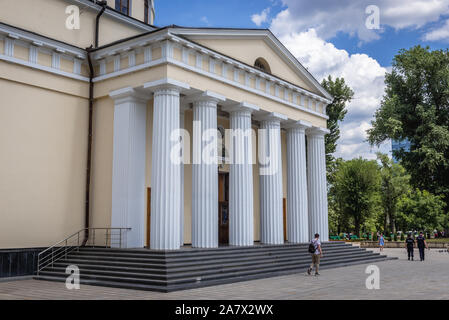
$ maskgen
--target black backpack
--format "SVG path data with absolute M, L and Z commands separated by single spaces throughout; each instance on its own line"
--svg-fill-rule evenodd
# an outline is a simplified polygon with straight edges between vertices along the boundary
M 308 251 L 310 253 L 315 253 L 316 249 L 315 248 L 315 243 L 314 245 L 313 241 L 309 244 Z

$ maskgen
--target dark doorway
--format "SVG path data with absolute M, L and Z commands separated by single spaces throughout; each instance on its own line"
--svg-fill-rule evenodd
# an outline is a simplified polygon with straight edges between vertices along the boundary
M 229 244 L 229 173 L 224 173 L 220 172 L 218 179 L 219 187 L 218 185 L 219 197 L 219 206 L 218 219 L 219 227 L 218 225 L 219 231 L 219 245 L 225 245 Z

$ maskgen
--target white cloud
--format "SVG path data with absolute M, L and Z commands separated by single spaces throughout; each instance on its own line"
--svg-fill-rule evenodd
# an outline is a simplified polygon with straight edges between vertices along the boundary
M 337 48 L 328 40 L 342 33 L 357 37 L 361 42 L 366 42 L 379 39 L 384 30 L 371 30 L 366 27 L 366 21 L 369 15 L 365 9 L 372 4 L 380 8 L 380 28 L 387 26 L 400 30 L 405 28 L 418 29 L 438 20 L 443 16 L 449 14 L 449 0 L 322 0 L 318 1 L 300 0 L 282 0 L 283 9 L 272 19 L 270 29 L 312 74 L 320 81 L 329 75 L 333 77 L 343 77 L 355 93 L 353 100 L 348 106 L 348 113 L 344 121 L 341 125 L 341 138 L 338 143 L 336 156 L 351 159 L 359 156 L 373 160 L 377 151 L 387 152 L 391 150 L 391 146 L 389 142 L 382 145 L 378 148 L 371 148 L 366 141 L 367 136 L 366 130 L 370 128 L 375 110 L 379 107 L 384 93 L 384 83 L 385 73 L 392 69 L 383 67 L 374 59 L 366 54 L 350 54 L 345 50 Z M 449 21 L 441 28 L 432 30 L 424 36 L 427 41 L 449 39 Z M 253 16 L 253 22 L 257 24 L 268 19 L 268 14 L 263 17 L 263 13 Z
M 280 39 L 284 44 L 309 70 L 320 81 L 330 74 L 333 78 L 343 77 L 348 85 L 352 88 L 355 94 L 353 100 L 348 106 L 348 113 L 345 120 L 341 126 L 341 138 L 338 143 L 336 156 L 348 159 L 361 156 L 365 158 L 374 159 L 377 148 L 371 148 L 366 141 L 366 130 L 370 128 L 370 122 L 375 111 L 379 107 L 384 91 L 384 79 L 387 69 L 383 67 L 374 59 L 365 54 L 350 54 L 346 51 L 335 47 L 332 43 L 327 42 L 319 37 L 315 29 L 310 29 L 305 32 L 281 35 Z M 383 146 L 380 150 L 387 151 L 389 147 Z
M 208 18 L 205 16 L 204 16 L 200 18 L 200 21 L 206 24 L 206 25 L 210 25 Z
M 365 23 L 368 16 L 364 10 L 370 5 L 377 5 L 380 10 L 380 20 L 381 26 L 390 26 L 397 30 L 407 28 L 420 28 L 429 23 L 438 21 L 441 16 L 449 13 L 449 0 L 337 0 L 322 0 L 318 1 L 300 0 L 282 0 L 283 4 L 288 7 L 279 13 L 272 21 L 272 31 L 277 34 L 304 32 L 313 27 L 320 38 L 329 39 L 341 32 L 357 37 L 364 42 L 379 39 L 383 30 L 367 30 Z
M 257 26 L 261 26 L 262 23 L 264 23 L 268 21 L 268 16 L 270 12 L 270 8 L 266 8 L 259 14 L 253 14 L 251 18 L 251 19 Z
M 448 41 L 449 39 L 449 20 L 446 20 L 445 24 L 442 27 L 434 29 L 430 31 L 423 36 L 423 40 L 428 41 L 440 41 L 438 40 Z

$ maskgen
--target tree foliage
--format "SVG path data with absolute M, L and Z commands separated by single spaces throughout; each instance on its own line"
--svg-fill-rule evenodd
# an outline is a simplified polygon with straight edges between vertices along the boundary
M 410 175 L 408 175 L 405 169 L 399 164 L 394 163 L 386 154 L 378 153 L 377 157 L 381 164 L 380 173 L 381 179 L 380 190 L 380 194 L 383 210 L 384 231 L 388 230 L 396 234 L 396 215 L 398 203 L 401 197 L 409 192 L 410 188 Z
M 441 196 L 436 196 L 424 190 L 415 189 L 407 195 L 402 197 L 399 202 L 398 209 L 399 214 L 398 219 L 398 227 L 405 231 L 410 231 L 417 230 L 429 232 L 436 230 L 441 230 L 448 227 L 448 218 L 444 211 L 445 204 Z
M 427 190 L 437 195 L 443 195 L 447 206 L 449 202 L 449 50 L 432 51 L 427 47 L 416 46 L 408 50 L 402 50 L 394 57 L 391 73 L 386 74 L 386 92 L 380 107 L 376 112 L 372 129 L 368 130 L 368 140 L 373 145 L 377 145 L 389 139 L 400 140 L 408 139 L 410 143 L 410 151 L 402 150 L 396 151 L 395 155 L 410 174 L 413 186 L 422 190 Z
M 342 162 L 336 174 L 333 193 L 336 198 L 337 207 L 343 219 L 351 220 L 354 226 L 355 233 L 359 234 L 366 221 L 372 217 L 376 204 L 380 181 L 380 176 L 377 163 L 374 161 L 370 161 L 359 158 L 348 161 Z
M 327 164 L 328 181 L 333 181 L 333 172 L 335 172 L 335 159 L 333 155 L 336 151 L 338 141 L 340 137 L 340 132 L 339 125 L 344 119 L 347 112 L 346 106 L 352 99 L 354 93 L 350 87 L 345 82 L 344 78 L 336 78 L 334 81 L 330 75 L 329 75 L 327 79 L 323 79 L 321 84 L 334 98 L 333 102 L 327 106 L 326 113 L 329 118 L 327 122 L 327 128 L 329 129 L 330 133 L 325 136 L 326 166 Z

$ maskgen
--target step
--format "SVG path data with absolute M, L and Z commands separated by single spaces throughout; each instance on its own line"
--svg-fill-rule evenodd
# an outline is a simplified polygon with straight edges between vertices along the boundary
M 303 261 L 299 262 L 291 261 L 276 262 L 259 265 L 254 265 L 245 267 L 227 268 L 217 268 L 206 271 L 208 272 L 185 273 L 176 274 L 176 277 L 169 277 L 147 273 L 116 272 L 96 270 L 81 270 L 81 278 L 94 279 L 101 279 L 112 280 L 122 282 L 137 282 L 140 280 L 147 284 L 162 284 L 166 282 L 166 284 L 196 282 L 198 277 L 204 280 L 222 278 L 226 278 L 232 275 L 244 275 L 258 273 L 271 272 L 277 270 L 283 270 L 287 268 L 291 268 L 306 267 L 310 265 L 310 261 Z M 328 261 L 323 261 L 322 265 L 341 263 L 356 261 L 368 261 L 379 258 L 379 256 L 373 256 L 355 257 L 335 259 Z M 65 274 L 65 268 L 54 268 L 42 272 L 41 275 L 48 275 Z
M 196 269 L 201 268 L 208 268 L 215 265 L 232 264 L 238 263 L 241 264 L 245 262 L 249 264 L 270 262 L 274 260 L 284 259 L 293 260 L 300 260 L 304 259 L 308 261 L 310 260 L 310 254 L 294 254 L 290 255 L 277 255 L 253 257 L 248 257 L 237 259 L 230 257 L 219 259 L 215 259 L 210 261 L 204 260 L 185 261 L 169 262 L 163 265 L 161 264 L 150 264 L 143 260 L 137 260 L 131 264 L 129 261 L 115 260 L 108 260 L 76 259 L 69 258 L 66 260 L 61 260 L 57 263 L 62 262 L 68 265 L 72 264 L 79 265 L 90 263 L 90 264 L 117 267 L 130 267 L 128 266 L 144 269 L 154 269 L 165 270 L 168 272 L 173 270 L 170 269 L 191 267 Z M 326 254 L 325 257 L 353 256 L 370 254 L 372 254 L 363 250 L 351 253 L 343 252 L 335 252 Z
M 84 247 L 68 254 L 67 258 L 56 261 L 52 267 L 46 267 L 40 273 L 37 279 L 53 281 L 65 281 L 67 276 L 65 272 L 66 266 L 73 264 L 79 266 L 81 273 L 81 283 L 85 284 L 165 292 L 261 278 L 271 277 L 278 275 L 305 272 L 311 261 L 310 255 L 307 251 L 309 244 L 288 244 L 286 245 L 257 245 L 249 247 L 231 247 L 208 249 L 185 248 L 178 251 L 158 251 L 143 249 L 93 248 Z M 321 261 L 320 267 L 324 268 L 384 261 L 390 258 L 349 244 L 328 242 L 323 244 L 324 256 Z
M 127 263 L 114 263 L 106 264 L 102 261 L 87 260 L 80 263 L 75 263 L 76 261 L 71 260 L 67 261 L 63 260 L 55 263 L 55 266 L 64 267 L 71 264 L 76 264 L 79 268 L 88 267 L 95 269 L 105 269 L 119 271 L 126 270 L 151 272 L 161 274 L 178 272 L 182 270 L 188 271 L 190 270 L 194 271 L 204 269 L 208 269 L 215 265 L 225 265 L 229 266 L 246 265 L 252 265 L 256 263 L 261 263 L 270 262 L 274 260 L 303 260 L 310 261 L 310 255 L 301 255 L 285 256 L 281 255 L 279 256 L 264 256 L 256 260 L 254 259 L 241 259 L 239 260 L 233 259 L 229 262 L 216 260 L 207 264 L 205 264 L 200 261 L 201 265 L 197 263 L 187 263 L 179 262 L 175 264 L 173 263 L 168 263 L 165 268 L 151 268 L 148 264 L 142 263 L 138 264 L 136 263 L 131 266 Z M 325 259 L 344 256 L 348 254 L 337 252 L 335 253 L 330 253 L 325 255 Z M 362 250 L 356 254 L 352 253 L 351 256 L 366 255 L 372 254 L 363 250 Z
M 106 261 L 113 262 L 111 261 L 130 262 L 137 262 L 153 264 L 163 264 L 164 262 L 169 263 L 174 263 L 182 261 L 183 263 L 192 262 L 200 260 L 204 263 L 208 263 L 209 261 L 224 260 L 222 259 L 234 260 L 242 258 L 248 259 L 253 258 L 271 256 L 279 256 L 283 254 L 288 255 L 300 255 L 309 256 L 310 254 L 305 251 L 294 251 L 288 252 L 275 251 L 271 252 L 264 252 L 241 254 L 233 255 L 225 254 L 203 257 L 196 257 L 198 256 L 190 257 L 188 256 L 180 258 L 176 257 L 177 258 L 155 259 L 147 259 L 144 255 L 134 256 L 119 256 L 103 254 L 104 255 L 86 255 L 75 253 L 71 253 L 68 255 L 68 259 L 81 260 L 89 260 Z M 349 248 L 342 250 L 328 250 L 327 253 L 330 254 L 336 252 L 355 253 L 365 250 L 355 247 L 353 248 Z
M 196 288 L 208 286 L 212 286 L 221 284 L 238 282 L 278 276 L 292 274 L 305 271 L 306 266 L 302 268 L 298 266 L 292 269 L 260 274 L 256 274 L 244 276 L 237 276 L 229 278 L 197 282 L 189 284 L 172 285 L 167 287 L 140 283 L 125 283 L 118 281 L 109 281 L 94 279 L 96 280 L 81 278 L 80 280 L 80 284 L 110 287 L 152 291 L 167 292 Z M 371 259 L 368 261 L 349 261 L 343 262 L 337 265 L 328 265 L 324 264 L 320 266 L 322 270 L 337 267 L 360 264 L 364 264 L 370 262 L 383 261 L 387 260 L 385 256 L 380 256 L 375 259 Z M 50 276 L 42 275 L 35 277 L 37 280 L 58 281 L 65 282 L 67 276 L 65 275 Z
M 228 270 L 248 268 L 254 268 L 254 265 L 266 266 L 267 265 L 280 265 L 283 263 L 310 263 L 310 259 L 277 258 L 263 261 L 253 261 L 245 263 L 237 262 L 229 264 L 220 264 L 215 267 L 211 266 L 204 266 L 201 268 L 195 267 L 189 268 L 181 267 L 177 269 L 169 269 L 165 271 L 154 269 L 141 269 L 125 267 L 120 268 L 101 265 L 77 265 L 80 269 L 81 273 L 87 272 L 92 273 L 98 272 L 100 274 L 119 274 L 124 275 L 128 274 L 139 275 L 143 277 L 151 276 L 162 279 L 165 278 L 177 278 L 189 275 L 189 274 L 193 276 L 206 273 L 222 272 L 227 272 Z M 68 263 L 60 263 L 57 265 L 46 270 L 51 271 L 56 271 L 65 272 L 65 269 Z M 325 262 L 329 260 L 343 259 L 347 256 L 340 256 L 330 257 L 326 256 L 323 260 Z M 373 255 L 369 253 L 365 253 L 355 256 L 351 254 L 351 258 L 371 257 Z
M 147 253 L 158 256 L 165 255 L 165 256 L 174 255 L 181 255 L 185 254 L 190 255 L 196 254 L 203 255 L 210 255 L 216 252 L 220 253 L 228 253 L 230 252 L 241 251 L 270 250 L 287 250 L 295 248 L 303 249 L 307 249 L 309 244 L 296 244 L 274 245 L 258 245 L 243 247 L 224 247 L 207 249 L 193 248 L 182 248 L 181 250 L 167 251 L 159 251 L 147 249 L 127 249 L 113 248 L 83 247 L 79 250 L 88 251 L 94 251 L 99 252 L 103 251 L 108 253 L 115 252 L 132 253 L 143 254 Z M 328 243 L 323 243 L 323 249 L 337 247 L 337 248 L 345 246 L 348 247 L 352 247 L 351 244 L 327 242 Z

